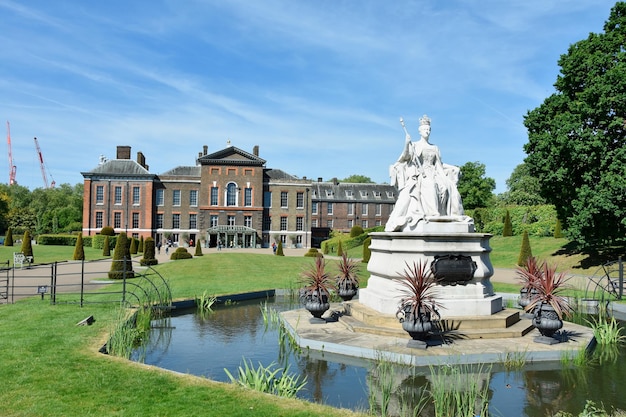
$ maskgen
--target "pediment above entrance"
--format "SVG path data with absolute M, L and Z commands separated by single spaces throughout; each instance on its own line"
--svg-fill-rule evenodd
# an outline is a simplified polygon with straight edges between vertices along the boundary
M 229 147 L 216 152 L 202 156 L 197 161 L 202 165 L 236 165 L 259 166 L 264 166 L 266 162 L 265 160 L 255 155 L 242 150 L 233 146 Z

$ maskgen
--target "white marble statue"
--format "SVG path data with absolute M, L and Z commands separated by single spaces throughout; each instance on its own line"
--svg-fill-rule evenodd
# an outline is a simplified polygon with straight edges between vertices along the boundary
M 428 142 L 431 130 L 431 121 L 425 114 L 419 121 L 420 141 L 411 142 L 411 137 L 405 128 L 406 138 L 404 149 L 397 162 L 390 167 L 391 184 L 396 186 L 398 190 L 398 198 L 385 228 L 386 232 L 403 231 L 415 231 L 421 221 L 428 222 L 432 221 L 443 222 L 470 222 L 470 218 L 464 215 L 462 202 L 456 186 L 461 172 L 458 167 L 442 163 L 439 148 Z M 405 123 L 400 119 L 403 128 Z

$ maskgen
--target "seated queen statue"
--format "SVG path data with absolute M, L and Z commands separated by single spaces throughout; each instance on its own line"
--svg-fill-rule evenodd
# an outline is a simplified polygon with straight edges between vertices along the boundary
M 458 167 L 442 163 L 439 148 L 429 142 L 431 127 L 431 120 L 425 114 L 419 121 L 420 141 L 411 142 L 411 137 L 405 127 L 406 139 L 402 153 L 395 164 L 390 167 L 391 184 L 396 186 L 398 190 L 398 198 L 385 228 L 386 232 L 407 231 L 416 231 L 420 222 L 460 222 L 467 223 L 472 222 L 471 218 L 465 216 L 460 195 L 457 189 L 457 183 L 461 172 Z M 405 123 L 400 118 L 403 128 Z

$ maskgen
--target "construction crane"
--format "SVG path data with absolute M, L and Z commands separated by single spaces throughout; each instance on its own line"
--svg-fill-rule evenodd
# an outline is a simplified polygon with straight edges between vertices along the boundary
M 34 141 L 38 155 L 40 163 L 40 166 L 44 183 L 46 189 L 49 188 L 54 188 L 55 186 L 55 182 L 53 178 L 49 187 L 48 182 L 48 181 L 46 173 L 46 168 L 43 157 L 38 141 L 36 137 L 34 137 Z M 51 177 L 52 179 L 52 174 Z
M 12 147 L 10 133 L 10 125 L 8 120 L 7 123 L 7 135 L 8 151 L 9 173 L 9 185 L 14 185 L 15 183 L 16 171 L 16 167 L 13 162 L 12 153 Z

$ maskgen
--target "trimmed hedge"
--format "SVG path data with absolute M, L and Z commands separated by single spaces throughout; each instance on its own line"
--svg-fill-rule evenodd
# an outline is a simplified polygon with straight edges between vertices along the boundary
M 109 242 L 109 250 L 115 247 L 116 245 L 117 236 L 100 235 L 96 235 L 91 237 L 85 238 L 83 239 L 90 239 L 92 248 L 99 249 L 104 249 L 104 243 L 107 236 L 108 236 Z M 86 241 L 84 245 L 87 245 Z
M 140 264 L 144 266 L 149 266 L 158 264 L 158 261 L 155 257 L 155 243 L 153 237 L 147 237 L 144 242 L 144 257 L 140 260 Z
M 71 246 L 75 246 L 78 236 L 77 234 L 42 234 L 37 237 L 37 244 L 42 245 L 48 245 Z M 83 236 L 83 246 L 93 246 L 93 236 Z
M 551 205 L 539 205 L 535 206 L 502 206 L 491 208 L 483 208 L 471 210 L 466 210 L 466 214 L 474 219 L 477 232 L 488 233 L 495 235 L 503 235 L 504 223 L 507 210 L 509 211 L 512 228 L 512 235 L 517 236 L 522 235 L 525 230 L 531 236 L 542 237 L 553 236 L 557 218 L 556 209 Z
M 170 256 L 171 261 L 172 260 L 187 259 L 191 259 L 193 256 L 188 252 L 186 248 L 182 247 L 178 247 Z
M 324 257 L 322 253 L 320 252 L 315 248 L 311 248 L 303 255 L 306 257 Z

